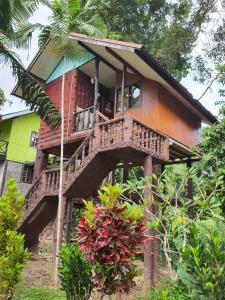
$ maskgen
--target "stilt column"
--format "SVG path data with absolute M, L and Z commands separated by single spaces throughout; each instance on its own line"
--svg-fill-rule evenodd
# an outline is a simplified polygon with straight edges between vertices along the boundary
M 150 240 L 145 242 L 144 249 L 144 288 L 145 290 L 151 286 L 153 282 L 154 261 L 153 254 L 153 242 L 154 241 Z M 148 212 L 146 212 L 146 221 L 147 223 L 150 217 L 149 214 L 150 211 L 150 214 L 153 213 L 153 208 L 150 202 L 151 196 L 151 189 L 149 189 L 150 188 L 146 186 L 144 192 L 144 198 L 148 200 L 149 203 L 147 208 Z M 151 176 L 153 171 L 152 158 L 150 155 L 145 158 L 144 165 L 144 176 Z M 152 230 L 149 229 L 148 232 L 149 235 L 152 236 Z
M 36 159 L 34 169 L 33 181 L 37 180 L 36 179 L 43 170 L 46 169 L 48 162 L 48 153 L 41 150 L 37 150 L 36 157 Z

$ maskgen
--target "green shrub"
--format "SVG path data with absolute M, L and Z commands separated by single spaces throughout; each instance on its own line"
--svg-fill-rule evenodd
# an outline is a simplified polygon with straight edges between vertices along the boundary
M 7 183 L 7 190 L 4 194 L 0 199 L 0 299 L 11 299 L 15 291 L 15 287 L 18 282 L 22 279 L 22 270 L 26 260 L 27 256 L 27 252 L 24 248 L 24 242 L 23 235 L 17 233 L 16 229 L 20 218 L 23 212 L 24 198 L 18 192 L 16 187 L 16 183 L 14 179 L 9 179 Z
M 195 299 L 200 299 L 205 300 L 210 299 L 225 300 L 225 294 L 225 235 L 224 237 L 225 225 L 223 221 L 217 222 L 213 220 L 194 222 L 190 231 L 189 243 L 183 248 L 181 256 L 182 262 L 178 270 L 178 274 L 179 284 L 185 292 L 187 294 L 194 294 Z
M 165 282 L 162 282 L 161 285 L 163 286 L 155 288 L 151 288 L 145 295 L 138 297 L 138 300 L 186 300 L 190 299 L 178 285 L 177 281 L 169 281 Z
M 80 250 L 78 244 L 68 244 L 62 246 L 61 250 L 60 255 L 61 264 L 59 268 L 59 277 L 62 288 L 66 293 L 67 300 L 86 300 L 90 297 L 92 289 L 92 284 L 91 280 L 92 272 L 92 266 L 90 262 L 86 261 L 84 255 Z

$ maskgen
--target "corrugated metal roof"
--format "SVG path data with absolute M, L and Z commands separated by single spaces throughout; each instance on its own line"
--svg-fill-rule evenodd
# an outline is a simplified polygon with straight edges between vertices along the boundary
M 23 111 L 19 111 L 5 114 L 1 115 L 0 116 L 0 121 L 3 121 L 17 117 L 28 114 L 33 113 L 32 111 L 28 110 L 21 110 Z

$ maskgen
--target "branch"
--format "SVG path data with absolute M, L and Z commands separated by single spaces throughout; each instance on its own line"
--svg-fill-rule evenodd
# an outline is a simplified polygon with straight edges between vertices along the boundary
M 203 93 L 197 100 L 200 101 L 211 87 L 213 84 L 219 77 L 222 73 L 221 72 L 217 74 L 211 81 Z

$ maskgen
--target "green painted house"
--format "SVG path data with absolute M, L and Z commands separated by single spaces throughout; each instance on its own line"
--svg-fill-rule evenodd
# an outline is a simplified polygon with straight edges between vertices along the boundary
M 8 177 L 12 177 L 16 179 L 19 190 L 25 194 L 32 181 L 35 157 L 36 157 L 36 148 L 38 140 L 38 133 L 40 125 L 40 119 L 37 114 L 28 110 L 24 110 L 22 111 L 1 115 L 0 116 L 0 194 L 2 194 Z

